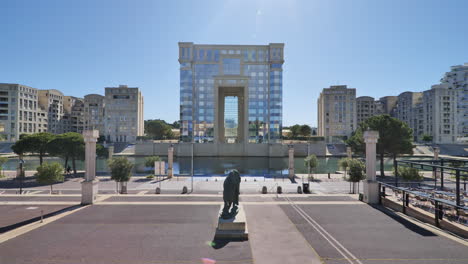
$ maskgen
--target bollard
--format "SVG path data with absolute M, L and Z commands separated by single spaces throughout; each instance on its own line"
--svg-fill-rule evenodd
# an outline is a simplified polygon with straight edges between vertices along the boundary
M 262 194 L 267 194 L 267 188 L 268 187 L 264 186 L 262 188 Z
M 43 210 L 41 210 L 41 221 L 39 222 L 43 223 Z
M 182 190 L 182 194 L 186 194 L 188 191 L 187 187 L 185 186 L 183 186 Z
M 206 182 L 208 182 L 208 178 L 207 177 Z
M 257 181 L 254 177 L 254 182 L 256 182 Z
M 298 194 L 302 194 L 302 190 L 301 186 L 298 186 L 297 188 L 297 192 Z
M 328 179 L 330 179 L 330 173 L 328 173 Z
M 156 187 L 155 192 L 155 194 L 160 194 L 161 193 L 161 189 L 158 187 Z
M 282 193 L 282 188 L 283 187 L 279 186 L 277 188 L 277 193 L 280 194 Z

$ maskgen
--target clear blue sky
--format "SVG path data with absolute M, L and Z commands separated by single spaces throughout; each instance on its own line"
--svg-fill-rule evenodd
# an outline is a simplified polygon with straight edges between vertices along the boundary
M 68 0 L 46 1 L 1 0 L 0 5 L 0 82 L 20 83 L 41 89 L 58 89 L 68 95 L 81 96 L 90 93 L 104 93 L 104 87 L 122 84 L 140 87 L 145 97 L 145 119 L 161 118 L 171 122 L 179 118 L 179 92 L 178 41 L 215 44 L 266 44 L 273 42 L 285 42 L 285 59 L 283 80 L 284 126 L 300 122 L 316 126 L 316 100 L 322 88 L 337 84 L 344 84 L 357 89 L 358 96 L 366 95 L 376 97 L 399 94 L 404 91 L 422 91 L 437 83 L 450 66 L 468 62 L 468 1 L 393 0 L 389 1 L 329 0 L 277 1 L 273 0 L 191 1 L 166 1 Z

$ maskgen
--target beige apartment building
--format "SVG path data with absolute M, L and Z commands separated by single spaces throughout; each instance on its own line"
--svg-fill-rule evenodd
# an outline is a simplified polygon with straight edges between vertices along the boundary
M 397 96 L 398 98 L 395 110 L 395 117 L 400 120 L 407 123 L 409 127 L 413 129 L 413 131 L 417 130 L 417 120 L 414 119 L 414 110 L 418 104 L 421 104 L 423 99 L 423 92 L 404 92 Z
M 373 97 L 367 96 L 356 97 L 356 105 L 357 121 L 357 125 L 376 114 L 376 103 Z
M 0 83 L 0 133 L 3 139 L 9 141 L 14 141 L 18 140 L 21 134 L 28 134 L 42 132 L 46 132 L 48 128 L 48 122 L 47 113 L 41 109 L 38 103 L 38 89 L 19 84 Z
M 38 90 L 39 106 L 47 112 L 47 117 L 49 121 L 48 128 L 48 132 L 55 134 L 60 134 L 66 132 L 67 128 L 65 124 L 64 115 L 64 107 L 63 109 L 64 101 L 64 97 L 63 93 L 59 91 L 54 89 L 48 90 Z
M 64 132 L 71 132 L 82 133 L 84 129 L 84 125 L 85 121 L 84 116 L 84 101 L 82 98 L 78 98 L 73 96 L 64 96 L 64 100 L 63 104 L 64 108 L 64 115 L 63 120 Z
M 398 98 L 397 96 L 384 96 L 386 97 L 381 97 L 378 101 L 374 102 L 376 103 L 376 115 L 387 114 L 391 116 L 395 116 L 395 109 L 397 104 Z
M 331 86 L 328 88 L 324 88 L 318 99 L 318 135 L 325 137 L 325 140 L 330 143 L 337 142 L 341 142 L 344 138 L 348 138 L 357 127 L 356 102 L 356 88 L 349 88 L 345 85 L 338 85 L 336 86 Z
M 140 92 L 139 88 L 131 88 L 125 85 L 119 85 L 119 87 L 106 87 L 105 90 L 104 109 L 105 113 L 104 124 L 104 134 L 108 142 L 135 142 L 137 137 L 144 135 L 143 104 L 143 97 Z

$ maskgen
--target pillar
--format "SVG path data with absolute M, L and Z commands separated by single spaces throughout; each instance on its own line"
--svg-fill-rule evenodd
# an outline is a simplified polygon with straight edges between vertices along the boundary
M 172 178 L 173 176 L 173 156 L 174 148 L 172 143 L 168 149 L 168 169 L 167 174 L 168 178 Z
M 351 147 L 348 146 L 346 149 L 347 157 L 350 159 L 352 159 L 352 151 Z
M 294 149 L 293 145 L 288 145 L 288 147 L 289 167 L 288 165 L 289 170 L 288 177 L 291 179 L 293 179 L 295 175 L 294 170 Z
M 378 184 L 376 180 L 376 146 L 379 136 L 378 131 L 364 131 L 364 141 L 366 145 L 366 174 L 367 178 L 364 182 L 364 202 L 371 204 L 378 204 L 379 200 L 379 188 Z
M 99 130 L 87 130 L 83 131 L 83 135 L 85 143 L 85 178 L 82 182 L 82 205 L 92 204 L 96 198 L 97 193 L 98 189 L 98 181 L 95 177 L 96 165 L 96 143 L 99 136 Z

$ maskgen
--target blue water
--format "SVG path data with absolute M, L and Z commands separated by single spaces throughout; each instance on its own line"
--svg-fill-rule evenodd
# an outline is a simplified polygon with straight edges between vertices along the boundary
M 222 175 L 226 174 L 229 170 L 236 169 L 243 175 L 260 176 L 279 176 L 288 174 L 288 158 L 249 157 L 194 157 L 194 175 L 199 176 Z M 318 157 L 319 165 L 312 173 L 332 173 L 338 170 L 338 160 L 341 158 L 333 157 Z M 175 157 L 174 162 L 174 175 L 191 175 L 191 157 Z M 145 157 L 129 157 L 127 158 L 135 164 L 134 170 L 134 174 L 151 174 L 151 168 L 144 167 Z M 39 161 L 38 157 L 25 157 L 24 167 L 28 170 L 35 170 L 39 165 Z M 304 164 L 304 158 L 295 158 L 295 172 L 299 174 L 308 172 Z M 97 172 L 103 173 L 107 173 L 108 170 L 105 159 L 98 159 L 96 164 Z M 6 170 L 15 170 L 18 165 L 18 159 L 14 158 L 8 161 L 2 168 Z M 61 158 L 52 158 L 48 157 L 43 160 L 50 162 L 60 162 L 63 166 L 64 162 Z M 385 159 L 385 170 L 392 170 L 392 159 Z M 84 161 L 76 161 L 78 171 L 84 169 Z M 167 161 L 167 157 L 161 157 L 162 159 Z

